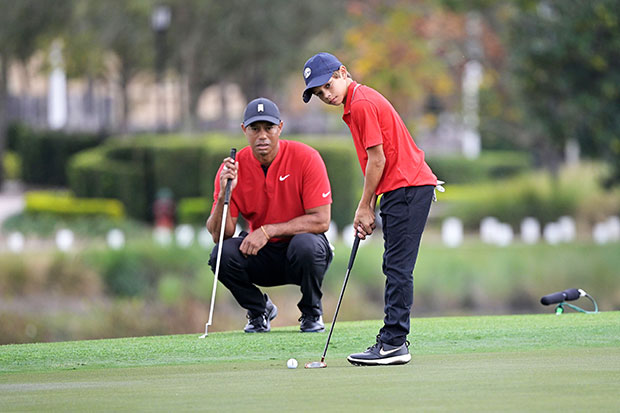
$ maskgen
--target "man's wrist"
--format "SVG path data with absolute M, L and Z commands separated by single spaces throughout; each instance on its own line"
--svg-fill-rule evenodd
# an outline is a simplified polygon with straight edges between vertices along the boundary
M 271 237 L 270 236 L 264 226 L 261 226 L 260 228 L 262 231 L 267 240 L 268 241 L 269 241 Z

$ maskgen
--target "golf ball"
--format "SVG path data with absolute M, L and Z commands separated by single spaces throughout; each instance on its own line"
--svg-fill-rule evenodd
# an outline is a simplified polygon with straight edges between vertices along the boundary
M 292 358 L 287 361 L 287 366 L 289 369 L 293 369 L 297 368 L 298 364 L 297 360 L 293 358 Z

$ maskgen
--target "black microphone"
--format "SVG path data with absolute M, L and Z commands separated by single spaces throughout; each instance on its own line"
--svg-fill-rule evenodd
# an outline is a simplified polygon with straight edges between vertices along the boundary
M 546 305 L 557 304 L 566 301 L 570 301 L 577 300 L 582 295 L 580 289 L 568 289 L 561 292 L 558 292 L 546 295 L 541 298 L 541 304 Z

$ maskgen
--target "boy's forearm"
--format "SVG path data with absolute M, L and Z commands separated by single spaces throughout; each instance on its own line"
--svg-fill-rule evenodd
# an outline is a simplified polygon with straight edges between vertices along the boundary
M 364 185 L 362 197 L 359 204 L 365 206 L 370 206 L 376 198 L 375 197 L 375 193 L 384 171 L 385 163 L 385 158 L 381 144 L 368 149 L 368 160 L 365 173 Z

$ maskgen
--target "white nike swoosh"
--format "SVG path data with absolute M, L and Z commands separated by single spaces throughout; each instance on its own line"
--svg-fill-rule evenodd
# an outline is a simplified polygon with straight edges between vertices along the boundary
M 396 348 L 392 350 L 384 351 L 383 348 L 380 348 L 380 352 L 379 350 L 380 355 L 385 356 L 393 353 L 399 350 L 401 348 L 399 347 Z
M 328 193 L 322 193 L 322 197 L 325 198 L 332 192 L 330 191 L 326 192 Z
M 284 176 L 280 176 L 279 179 L 280 181 L 284 181 L 286 179 L 291 175 L 289 174 L 288 174 Z

